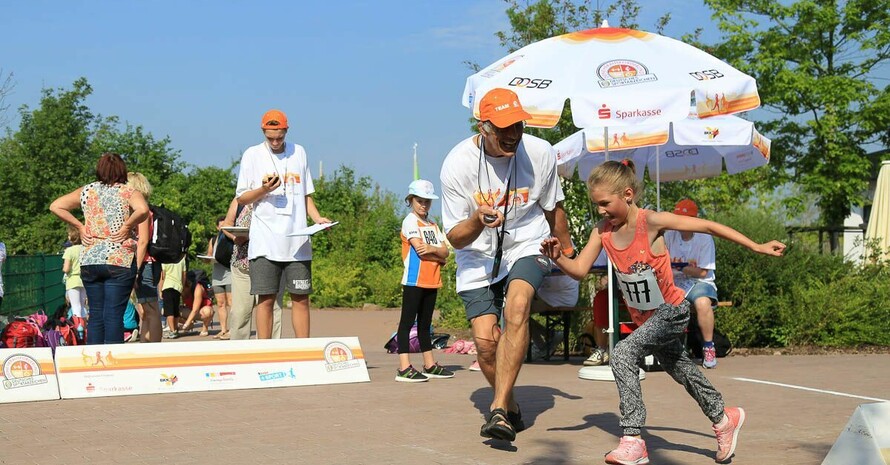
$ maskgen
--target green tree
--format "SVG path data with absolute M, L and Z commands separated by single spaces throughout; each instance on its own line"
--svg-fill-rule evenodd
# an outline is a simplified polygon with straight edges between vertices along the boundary
M 0 237 L 4 237 L 9 247 L 16 251 L 55 251 L 60 249 L 65 231 L 47 210 L 52 200 L 89 180 L 88 161 L 90 157 L 90 127 L 96 118 L 82 101 L 93 91 L 85 79 L 78 79 L 71 90 L 44 90 L 39 108 L 32 111 L 25 105 L 20 111 L 21 121 L 18 131 L 5 139 L 0 147 L 0 215 Z
M 866 147 L 882 140 L 887 144 L 890 124 L 890 91 L 875 82 L 875 72 L 890 59 L 890 0 L 811 1 L 779 2 L 767 0 L 705 0 L 726 37 L 710 51 L 756 78 L 763 106 L 779 116 L 760 125 L 764 133 L 773 135 L 772 176 L 778 181 L 790 179 L 803 186 L 805 192 L 816 194 L 822 222 L 828 226 L 841 226 L 853 203 L 862 205 L 869 179 L 879 161 L 868 157 Z
M 168 138 L 158 140 L 138 126 L 128 125 L 121 131 L 118 118 L 94 115 L 84 101 L 93 90 L 85 78 L 74 81 L 72 89 L 44 89 L 39 108 L 32 110 L 25 106 L 20 109 L 21 123 L 17 131 L 0 140 L 0 219 L 0 233 L 11 252 L 57 252 L 65 239 L 65 228 L 47 209 L 53 199 L 95 179 L 95 165 L 102 152 L 109 151 L 120 153 L 132 171 L 141 171 L 147 176 L 159 193 L 175 192 L 164 185 L 178 179 L 177 193 L 193 193 L 194 205 L 214 208 L 220 202 L 214 197 L 224 191 L 216 188 L 196 189 L 191 186 L 202 186 L 202 180 L 208 176 L 219 182 L 229 194 L 234 194 L 233 179 L 229 170 L 228 178 L 211 170 L 196 170 L 188 176 L 182 174 L 185 165 L 178 160 L 179 152 L 173 149 Z

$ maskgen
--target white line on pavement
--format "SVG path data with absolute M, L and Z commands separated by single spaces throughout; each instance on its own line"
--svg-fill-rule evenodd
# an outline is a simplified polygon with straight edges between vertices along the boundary
M 883 402 L 890 402 L 890 400 L 856 395 L 840 392 L 806 387 L 788 384 L 767 381 L 745 378 L 733 377 L 734 380 L 756 383 L 771 385 L 814 392 L 846 397 L 868 400 Z

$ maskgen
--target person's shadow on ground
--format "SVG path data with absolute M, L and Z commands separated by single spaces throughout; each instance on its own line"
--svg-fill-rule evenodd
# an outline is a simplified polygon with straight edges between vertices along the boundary
M 581 400 L 581 396 L 567 393 L 555 388 L 544 386 L 515 386 L 514 391 L 515 400 L 519 405 L 525 427 L 527 429 L 533 426 L 537 417 L 544 412 L 553 408 L 555 404 L 555 398 L 560 397 L 572 400 Z M 470 399 L 484 418 L 489 412 L 491 403 L 493 399 L 493 390 L 489 387 L 477 389 L 471 393 Z M 516 447 L 505 441 L 489 440 L 484 443 L 503 450 L 517 451 Z
M 667 464 L 676 463 L 664 457 L 659 457 L 659 451 L 665 450 L 686 452 L 701 455 L 713 460 L 716 449 L 716 438 L 714 442 L 715 450 L 710 450 L 683 444 L 672 443 L 655 434 L 656 431 L 671 431 L 711 438 L 715 437 L 711 434 L 679 428 L 650 426 L 646 426 L 643 430 L 643 439 L 645 440 L 650 459 L 657 463 Z M 615 437 L 615 446 L 623 433 L 622 429 L 619 424 L 619 416 L 612 412 L 590 414 L 585 416 L 581 424 L 563 427 L 552 428 L 548 431 L 579 431 L 593 428 L 597 428 Z

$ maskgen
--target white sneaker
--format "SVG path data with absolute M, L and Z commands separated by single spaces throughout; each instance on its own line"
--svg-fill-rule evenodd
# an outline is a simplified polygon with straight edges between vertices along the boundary
M 607 352 L 599 348 L 595 348 L 590 356 L 583 363 L 583 365 L 588 366 L 598 366 L 608 364 L 609 360 L 609 356 Z

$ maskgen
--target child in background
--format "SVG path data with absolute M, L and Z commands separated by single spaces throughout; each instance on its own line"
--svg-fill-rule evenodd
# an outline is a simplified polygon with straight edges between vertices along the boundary
M 162 264 L 161 278 L 159 284 L 162 293 L 163 309 L 163 314 L 167 321 L 167 330 L 164 334 L 164 338 L 169 339 L 176 339 L 180 336 L 178 324 L 181 316 L 180 310 L 181 294 L 186 276 L 185 256 L 181 261 L 175 264 Z
M 140 326 L 136 316 L 137 314 L 137 297 L 134 291 L 132 292 L 126 306 L 123 317 L 124 339 L 125 342 L 133 342 L 138 340 L 139 334 L 138 327 Z
M 444 244 L 444 237 L 436 224 L 428 217 L 432 201 L 437 198 L 432 183 L 426 180 L 415 180 L 409 186 L 409 192 L 405 200 L 411 210 L 403 221 L 401 233 L 402 257 L 405 268 L 402 279 L 403 293 L 401 317 L 397 333 L 398 349 L 400 365 L 395 381 L 414 383 L 428 381 L 429 378 L 452 378 L 454 374 L 437 363 L 432 354 L 432 343 L 429 329 L 431 325 L 438 290 L 442 285 L 440 270 L 449 254 L 448 248 Z M 424 363 L 423 373 L 419 372 L 411 365 L 409 357 L 409 333 L 415 321 L 417 322 L 417 332 Z
M 638 327 L 632 334 L 616 345 L 611 357 L 611 367 L 618 387 L 623 435 L 617 448 L 607 454 L 604 461 L 611 464 L 649 464 L 647 449 L 640 433 L 647 417 L 638 376 L 638 363 L 644 356 L 652 354 L 664 368 L 696 401 L 704 414 L 711 420 L 718 444 L 715 461 L 722 463 L 730 459 L 737 445 L 738 433 L 745 420 L 745 411 L 737 407 L 725 407 L 722 395 L 715 389 L 688 355 L 681 340 L 689 322 L 690 305 L 684 298 L 684 292 L 674 285 L 670 258 L 662 236 L 665 230 L 701 232 L 729 240 L 766 255 L 781 256 L 785 245 L 775 240 L 759 245 L 732 228 L 702 219 L 640 209 L 635 203 L 643 187 L 637 179 L 633 162 L 626 159 L 620 162 L 609 161 L 594 169 L 587 181 L 590 197 L 603 219 L 595 226 L 585 247 L 574 261 L 562 256 L 560 240 L 551 237 L 542 242 L 541 251 L 552 259 L 565 273 L 578 279 L 586 275 L 601 249 L 605 249 L 614 266 L 629 313 Z
M 206 280 L 206 275 L 202 275 L 204 279 L 199 279 L 196 271 L 187 271 L 186 278 L 182 290 L 182 303 L 186 310 L 190 310 L 182 329 L 185 333 L 191 331 L 194 327 L 194 321 L 197 317 L 201 318 L 203 325 L 202 329 L 199 335 L 205 337 L 209 335 L 209 330 L 212 325 L 214 312 L 211 299 L 208 290 L 209 284 Z
M 717 363 L 715 346 L 713 340 L 715 322 L 714 309 L 718 302 L 715 280 L 716 256 L 714 240 L 708 235 L 690 232 L 666 231 L 664 240 L 673 261 L 687 263 L 682 269 L 673 268 L 674 283 L 685 292 L 685 298 L 692 306 L 701 336 L 702 346 L 702 366 L 709 369 L 716 368 Z M 698 217 L 698 207 L 691 199 L 682 199 L 675 205 L 674 214 L 694 217 Z
M 70 225 L 67 226 L 68 238 L 72 245 L 65 249 L 63 256 L 63 271 L 65 280 L 66 292 L 66 296 L 69 302 L 70 310 L 69 316 L 81 318 L 86 321 L 88 318 L 88 312 L 86 307 L 87 299 L 85 290 L 80 275 L 80 256 L 83 249 L 81 242 L 80 233 L 78 229 Z

